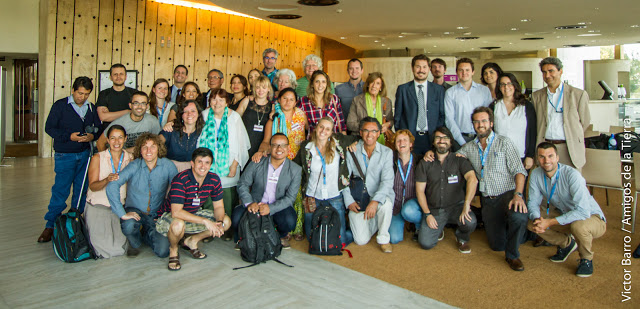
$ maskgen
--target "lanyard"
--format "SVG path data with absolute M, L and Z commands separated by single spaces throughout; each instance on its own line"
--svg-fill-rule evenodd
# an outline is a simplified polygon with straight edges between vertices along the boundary
M 491 146 L 495 137 L 495 134 L 494 134 L 489 141 L 487 145 L 487 148 L 483 151 L 480 144 L 478 149 L 481 159 L 481 166 L 482 164 L 481 173 L 481 178 L 483 178 L 484 169 L 485 163 L 487 157 Z
M 115 165 L 109 149 L 110 158 L 111 160 L 112 170 L 114 174 L 118 174 L 120 171 L 124 156 L 124 152 L 122 152 L 120 158 L 117 170 L 115 169 Z
M 547 178 L 545 174 L 544 179 L 545 191 L 546 191 L 548 196 L 547 203 L 547 216 L 549 216 L 549 206 L 557 185 L 559 177 L 559 164 L 558 166 L 558 170 L 556 171 L 556 175 L 554 184 L 552 186 L 551 191 L 549 194 L 547 187 Z
M 165 101 L 162 109 L 161 110 L 157 107 L 156 107 L 159 113 L 159 117 L 158 117 L 161 128 L 162 126 L 162 121 L 164 116 L 164 112 L 167 105 L 168 105 L 166 101 Z
M 368 164 L 367 157 L 363 152 L 362 154 L 363 160 L 367 169 L 368 169 Z M 364 177 L 364 175 L 360 175 L 363 177 Z
M 406 191 L 406 182 L 410 173 L 412 165 L 413 158 L 412 154 L 411 154 L 407 169 L 407 174 L 405 175 L 402 169 L 401 159 L 398 159 L 398 169 L 400 173 L 401 178 L 403 182 L 403 205 L 404 203 L 404 199 Z
M 323 185 L 327 186 L 326 185 L 326 172 L 327 168 L 326 166 L 326 162 L 320 151 L 318 147 L 316 145 L 316 149 L 319 157 L 320 157 L 322 166 L 323 182 Z
M 558 111 L 557 107 L 553 104 L 550 97 L 548 95 L 548 101 L 557 113 L 562 113 L 563 111 L 563 107 L 560 107 L 560 110 Z M 557 102 L 557 104 L 559 107 L 562 101 L 564 87 L 564 83 L 562 83 L 562 85 L 559 98 Z

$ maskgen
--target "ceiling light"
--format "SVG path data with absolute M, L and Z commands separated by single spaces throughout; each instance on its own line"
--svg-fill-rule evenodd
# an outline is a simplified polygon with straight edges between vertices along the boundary
M 518 29 L 519 28 L 514 28 L 516 27 L 509 29 L 512 31 L 517 31 Z
M 564 47 L 570 48 L 574 48 L 588 46 L 585 44 L 567 44 L 569 45 L 564 45 Z
M 640 25 L 635 24 L 637 25 L 632 25 L 629 27 L 636 28 L 640 28 Z
M 555 29 L 560 30 L 566 30 L 579 29 L 583 29 L 587 27 L 584 25 L 566 25 L 564 26 L 556 26 Z
M 458 26 L 457 29 L 460 30 L 468 29 L 468 27 L 464 26 Z
M 378 40 L 374 40 L 375 43 L 379 43 L 381 41 Z
M 340 39 L 344 39 L 343 40 L 347 38 L 345 37 L 340 37 Z
M 580 25 L 586 25 L 586 23 L 584 22 L 580 22 L 576 24 Z
M 466 32 L 462 34 L 468 36 L 472 34 L 471 32 Z
M 491 50 L 498 49 L 502 47 L 493 46 L 489 46 L 487 47 L 480 47 L 480 49 Z
M 298 9 L 298 7 L 293 5 L 275 4 L 273 5 L 267 5 L 259 6 L 258 9 L 263 11 L 272 12 L 293 11 Z
M 450 32 L 443 32 L 444 35 L 448 35 L 452 33 Z
M 363 34 L 359 35 L 359 37 L 364 38 L 375 38 L 379 36 L 375 35 L 372 35 Z
M 398 38 L 404 38 L 404 36 L 403 35 L 399 35 Z
M 589 33 L 585 34 L 580 34 L 576 36 L 585 37 L 595 36 L 599 36 L 602 34 L 596 33 Z
M 187 7 L 192 8 L 201 9 L 216 12 L 245 17 L 254 19 L 263 20 L 262 19 L 252 16 L 236 12 L 222 8 L 218 6 L 191 2 L 192 1 L 178 0 L 155 0 L 155 2 L 175 5 Z
M 285 20 L 298 19 L 302 17 L 301 15 L 289 14 L 278 14 L 276 15 L 268 15 L 267 17 L 272 19 Z
M 479 37 L 475 36 L 467 36 L 465 37 L 456 37 L 457 40 L 465 41 L 468 40 L 472 40 L 479 39 Z
M 526 38 L 521 38 L 521 40 L 529 41 L 529 40 L 533 41 L 534 40 L 542 40 L 545 38 L 539 37 L 524 37 Z
M 383 47 L 387 45 L 385 44 L 381 44 L 382 47 L 383 45 Z
M 434 48 L 437 48 L 437 45 L 433 45 Z
M 335 5 L 339 3 L 340 3 L 340 1 L 334 0 L 299 0 L 298 3 L 302 5 L 313 6 L 326 6 Z
M 529 22 L 532 20 L 528 19 L 522 19 L 519 21 L 524 22 Z

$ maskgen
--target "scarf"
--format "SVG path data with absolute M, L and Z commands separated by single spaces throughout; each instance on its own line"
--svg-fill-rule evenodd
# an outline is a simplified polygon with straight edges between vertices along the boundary
M 197 147 L 205 147 L 213 151 L 214 157 L 214 162 L 211 167 L 210 171 L 215 173 L 221 177 L 226 177 L 229 173 L 229 148 L 228 115 L 229 111 L 228 107 L 225 107 L 224 112 L 218 132 L 215 132 L 216 125 L 213 110 L 210 110 L 210 114 L 198 140 Z
M 374 113 L 373 106 L 371 96 L 367 91 L 365 95 L 367 115 L 376 118 L 381 124 L 383 123 L 382 112 L 381 96 L 379 95 L 376 96 L 375 111 L 375 116 Z M 382 144 L 384 145 L 385 143 L 385 138 L 384 134 L 381 133 L 377 141 Z
M 276 103 L 275 106 L 275 113 L 277 120 L 277 122 L 275 118 L 272 122 L 272 135 L 276 134 L 277 133 L 282 133 L 288 136 L 286 118 L 284 112 L 282 111 L 280 103 Z

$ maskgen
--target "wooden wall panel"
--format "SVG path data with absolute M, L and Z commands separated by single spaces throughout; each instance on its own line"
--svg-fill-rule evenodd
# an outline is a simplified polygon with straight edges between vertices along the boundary
M 134 58 L 133 68 L 139 72 L 138 77 L 138 89 L 142 89 L 143 59 L 143 52 L 146 47 L 144 43 L 145 33 L 145 26 L 146 10 L 147 4 L 145 0 L 137 0 L 137 13 L 135 33 L 135 41 Z
M 39 31 L 40 35 L 39 40 L 39 53 L 38 57 L 39 61 L 38 68 L 40 75 L 38 81 L 38 95 L 40 99 L 38 110 L 39 114 L 38 123 L 39 128 L 44 128 L 51 108 L 55 100 L 54 93 L 55 87 L 54 83 L 55 79 L 56 51 L 56 29 L 58 6 L 57 0 L 47 0 L 41 2 L 39 16 L 40 20 Z M 52 145 L 52 138 L 40 130 L 38 137 L 39 156 L 44 157 L 51 157 L 53 152 Z
M 284 42 L 284 29 L 285 27 L 280 25 L 274 24 L 276 26 L 277 30 L 277 36 L 276 41 L 273 48 L 277 50 L 279 54 L 282 54 L 285 45 Z M 280 55 L 277 64 L 279 64 L 281 60 L 281 59 Z
M 113 15 L 116 20 L 114 24 L 118 23 L 117 18 L 122 18 L 122 38 L 119 43 L 115 42 L 117 31 L 114 29 L 114 51 L 113 49 L 114 58 L 113 59 L 114 63 L 121 63 L 126 66 L 128 70 L 140 70 L 135 66 L 136 48 L 136 39 L 137 25 L 141 24 L 141 34 L 143 31 L 143 23 L 137 23 L 138 17 L 138 3 L 144 6 L 144 2 L 140 3 L 140 1 L 134 0 L 116 0 L 116 6 L 118 1 L 123 2 L 123 13 Z M 115 55 L 122 55 L 117 60 Z
M 253 50 L 253 56 L 252 67 L 251 69 L 255 68 L 259 68 L 262 63 L 262 50 L 260 45 L 261 41 L 263 22 L 256 19 L 254 26 L 254 32 L 253 43 L 254 41 Z M 248 75 L 248 71 L 244 73 Z
M 176 9 L 175 27 L 174 36 L 172 39 L 172 43 L 174 47 L 174 66 L 180 64 L 184 64 L 185 54 L 186 23 L 187 13 L 187 8 L 182 6 L 177 6 Z
M 243 48 L 242 55 L 242 65 L 241 74 L 246 76 L 253 67 L 253 48 L 254 34 L 256 19 L 246 18 L 244 28 Z
M 185 36 L 185 56 L 184 65 L 188 68 L 189 72 L 189 76 L 188 80 L 193 80 L 194 73 L 195 69 L 195 58 L 196 36 L 197 10 L 193 8 L 187 8 L 187 12 Z
M 144 45 L 142 65 L 142 82 L 139 89 L 145 92 L 149 92 L 155 79 L 156 53 L 156 38 L 158 14 L 158 2 L 146 2 L 146 8 L 144 38 Z
M 99 0 L 76 0 L 75 7 L 73 43 L 72 74 L 72 81 L 81 76 L 86 76 L 92 79 L 95 85 L 97 82 L 96 74 L 97 56 L 98 21 L 99 7 Z M 94 103 L 97 91 L 93 91 L 89 99 Z
M 227 84 L 222 87 L 228 89 L 227 85 L 229 85 L 231 77 L 236 74 L 242 74 L 243 62 L 243 48 L 244 34 L 245 18 L 231 15 L 229 18 L 229 32 L 226 71 L 222 71 L 226 74 L 225 83 Z
M 174 37 L 175 24 L 176 18 L 176 6 L 168 4 L 160 3 L 158 7 L 157 32 L 156 36 L 155 73 L 154 81 L 159 78 L 167 78 L 173 76 L 174 56 L 174 45 L 172 41 Z
M 108 38 L 111 42 L 109 48 L 109 53 L 111 53 L 106 64 L 110 67 L 111 63 L 121 63 L 122 51 L 122 39 L 124 8 L 124 0 L 100 0 L 100 14 L 99 27 L 101 31 L 105 28 L 106 29 L 105 25 L 109 24 L 111 28 L 111 37 Z M 100 39 L 100 34 L 99 33 L 98 57 L 103 57 L 99 54 L 102 50 L 101 43 L 107 43 Z M 102 64 L 99 60 L 99 71 L 101 69 L 100 64 L 105 65 L 103 60 Z M 111 20 L 110 22 L 105 18 L 110 16 Z M 103 18 L 103 14 L 109 14 Z M 111 10 L 105 9 L 110 6 Z
M 114 0 L 101 0 L 100 5 L 98 23 L 99 23 L 98 27 L 97 70 L 104 70 L 109 69 L 112 61 L 112 53 L 114 30 Z
M 59 0 L 57 8 L 56 44 L 55 49 L 56 58 L 55 63 L 54 101 L 71 94 L 71 85 L 72 59 L 74 12 L 74 0 Z
M 196 39 L 195 50 L 195 56 L 194 69 L 192 74 L 189 78 L 189 80 L 196 82 L 202 91 L 207 89 L 206 84 L 206 75 L 209 69 L 209 60 L 211 36 L 211 11 L 199 10 L 197 12 L 197 25 L 195 35 Z
M 224 73 L 224 77 L 227 77 L 227 60 L 229 41 L 229 31 L 230 15 L 221 13 L 212 12 L 211 36 L 209 60 L 207 73 L 210 69 L 217 69 Z
M 271 43 L 270 36 L 271 27 L 272 23 L 265 21 L 260 21 L 262 25 L 261 27 L 260 42 L 260 47 L 258 51 L 259 64 L 258 62 L 257 64 L 257 68 L 261 71 L 264 67 L 264 61 L 262 57 L 263 51 L 268 48 L 271 47 L 270 44 Z
M 290 43 L 290 31 L 288 27 L 282 27 L 283 30 L 282 47 L 278 50 L 280 54 L 278 62 L 278 66 L 282 68 L 288 68 L 290 67 L 289 63 L 290 63 L 292 59 L 289 55 Z

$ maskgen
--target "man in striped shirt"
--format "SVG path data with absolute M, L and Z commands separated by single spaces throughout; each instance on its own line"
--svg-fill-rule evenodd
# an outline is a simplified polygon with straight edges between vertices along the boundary
M 209 172 L 214 157 L 210 149 L 204 148 L 198 148 L 192 153 L 191 168 L 178 174 L 173 178 L 168 196 L 158 213 L 161 217 L 156 224 L 156 230 L 163 235 L 167 235 L 170 243 L 168 269 L 173 271 L 181 269 L 178 254 L 178 246 L 187 251 L 196 259 L 204 259 L 207 255 L 198 250 L 197 243 L 207 237 L 220 237 L 231 226 L 229 217 L 225 214 L 222 196 L 222 189 L 220 179 L 216 174 Z M 213 210 L 207 208 L 209 198 L 212 202 Z M 184 233 L 192 235 L 183 239 Z

